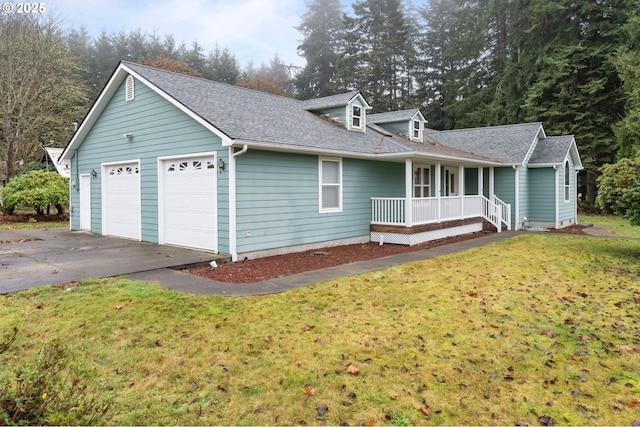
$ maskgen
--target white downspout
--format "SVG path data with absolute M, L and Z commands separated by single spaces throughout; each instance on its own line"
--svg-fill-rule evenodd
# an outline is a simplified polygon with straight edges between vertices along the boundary
M 571 187 L 571 190 L 575 189 L 576 190 L 571 193 L 570 192 L 570 197 L 573 196 L 574 210 L 574 216 L 575 224 L 578 224 L 578 190 L 577 192 L 578 186 L 577 187 L 578 179 L 578 171 L 577 170 L 573 172 L 575 172 L 575 176 L 574 183 Z
M 559 179 L 560 169 L 556 166 L 554 166 L 555 174 L 555 228 L 558 229 L 559 227 L 559 208 L 560 200 L 559 183 Z
M 465 219 L 464 210 L 464 202 L 465 190 L 465 184 L 464 167 L 463 165 L 459 165 L 458 171 L 459 179 L 458 190 L 460 199 L 461 219 Z
M 241 155 L 247 152 L 248 146 L 245 144 L 241 150 L 235 153 L 233 145 L 229 147 L 229 156 L 230 160 L 229 171 L 229 250 L 232 257 L 232 262 L 236 262 L 238 258 L 237 249 L 237 216 L 236 177 L 236 157 Z
M 520 196 L 519 187 L 519 166 L 513 166 L 515 173 L 515 186 L 514 190 L 515 202 L 515 220 L 516 224 L 515 229 L 516 230 L 520 229 L 519 221 L 520 207 L 519 200 Z M 507 219 L 510 223 L 511 218 Z

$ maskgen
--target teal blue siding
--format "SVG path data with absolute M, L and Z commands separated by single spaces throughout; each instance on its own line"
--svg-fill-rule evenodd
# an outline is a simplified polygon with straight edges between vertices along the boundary
M 556 193 L 555 189 L 556 171 L 552 168 L 533 168 L 529 170 L 530 181 L 529 206 L 529 211 L 528 220 L 534 222 L 538 222 L 555 223 L 555 203 Z
M 218 156 L 228 164 L 228 149 L 222 146 L 219 138 L 153 91 L 136 80 L 134 101 L 126 102 L 124 92 L 124 82 L 118 89 L 78 149 L 72 161 L 73 177 L 77 187 L 71 190 L 71 205 L 73 209 L 71 220 L 71 229 L 79 229 L 79 205 L 78 176 L 96 169 L 98 177 L 92 180 L 91 192 L 92 208 L 92 232 L 102 234 L 102 196 L 101 192 L 102 178 L 101 164 L 105 163 L 135 160 L 140 160 L 141 206 L 142 225 L 141 236 L 143 241 L 158 242 L 158 157 L 204 152 L 217 152 Z M 228 251 L 228 172 L 218 173 L 218 247 L 221 252 Z M 125 140 L 122 135 L 130 131 L 133 135 L 132 141 Z
M 511 204 L 511 222 L 515 224 L 515 172 L 512 167 L 496 167 L 494 170 L 494 194 L 505 203 Z
M 478 168 L 464 168 L 464 175 L 465 195 L 478 195 Z
M 343 212 L 319 213 L 318 156 L 269 152 L 256 150 L 250 150 L 237 158 L 237 243 L 238 253 L 250 252 L 290 246 L 324 242 L 339 239 L 368 236 L 371 217 L 371 197 L 404 197 L 404 164 L 400 164 L 348 159 L 343 159 Z
M 409 136 L 409 123 L 407 122 L 393 122 L 391 123 L 387 123 L 381 124 L 381 126 L 394 133 L 404 136 Z

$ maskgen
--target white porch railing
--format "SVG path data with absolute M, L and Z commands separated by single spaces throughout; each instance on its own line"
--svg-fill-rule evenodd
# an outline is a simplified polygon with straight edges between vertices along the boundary
M 503 224 L 507 224 L 507 229 L 511 229 L 510 220 L 510 205 L 503 202 L 495 196 L 490 200 L 481 195 L 472 195 L 468 196 L 455 196 L 436 198 L 411 198 L 411 221 L 407 224 L 406 203 L 406 198 L 372 198 L 372 224 L 404 226 L 412 226 L 466 218 L 483 217 L 494 225 L 500 233 Z

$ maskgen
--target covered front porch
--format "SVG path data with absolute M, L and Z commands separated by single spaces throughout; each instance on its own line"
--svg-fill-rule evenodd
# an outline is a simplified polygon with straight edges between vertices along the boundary
M 430 164 L 408 160 L 405 163 L 405 197 L 375 197 L 371 199 L 371 242 L 390 243 L 413 245 L 436 239 L 482 231 L 487 223 L 493 226 L 499 232 L 511 229 L 511 205 L 500 200 L 494 193 L 494 167 L 456 165 L 452 166 L 440 163 Z

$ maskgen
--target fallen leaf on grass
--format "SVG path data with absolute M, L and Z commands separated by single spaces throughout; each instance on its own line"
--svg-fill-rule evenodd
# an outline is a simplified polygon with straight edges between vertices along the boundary
M 553 338 L 554 336 L 553 332 L 550 330 L 548 329 L 541 332 L 540 335 L 545 335 L 550 338 Z
M 428 417 L 430 417 L 432 412 L 430 407 L 427 405 L 424 406 L 420 408 L 420 410 L 421 413 Z
M 347 372 L 352 375 L 358 375 L 360 370 L 355 366 L 353 364 L 349 364 L 347 368 Z
M 542 415 L 544 416 L 539 416 L 537 419 L 541 426 L 550 426 L 555 424 L 555 419 L 550 416 L 546 415 Z
M 621 345 L 619 346 L 618 347 L 618 352 L 621 353 L 635 352 L 635 348 L 630 345 Z
M 580 334 L 578 337 L 579 340 L 583 341 L 587 341 L 591 339 L 591 337 L 588 337 L 590 336 L 584 334 Z
M 304 386 L 304 391 L 307 395 L 312 396 L 316 393 L 314 389 L 309 386 L 308 384 Z
M 124 305 L 120 304 L 119 304 L 115 306 L 115 309 L 118 310 L 122 310 L 124 307 Z
M 328 405 L 321 405 L 316 408 L 318 416 L 324 416 L 329 410 L 329 409 Z
M 634 400 L 633 400 L 629 402 L 628 406 L 632 408 L 636 408 L 639 404 L 640 406 L 640 401 Z

